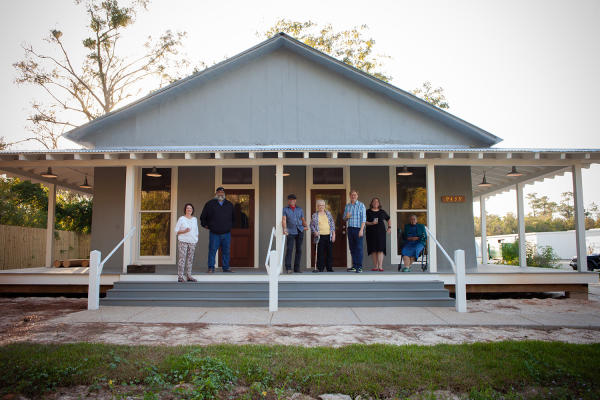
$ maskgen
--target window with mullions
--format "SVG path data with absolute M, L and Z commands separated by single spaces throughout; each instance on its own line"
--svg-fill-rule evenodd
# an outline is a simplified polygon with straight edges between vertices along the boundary
M 409 167 L 408 170 L 413 175 L 398 175 L 404 168 L 396 168 L 397 209 L 396 216 L 396 224 L 398 231 L 398 255 L 401 251 L 402 241 L 402 233 L 405 225 L 409 223 L 409 217 L 414 213 L 417 217 L 417 223 L 427 225 L 427 202 L 426 167 Z
M 170 256 L 171 252 L 170 244 L 171 242 L 171 217 L 172 213 L 171 204 L 171 182 L 172 174 L 170 168 L 158 168 L 159 177 L 148 176 L 147 174 L 153 170 L 149 168 L 142 168 L 141 194 L 140 211 L 140 256 Z

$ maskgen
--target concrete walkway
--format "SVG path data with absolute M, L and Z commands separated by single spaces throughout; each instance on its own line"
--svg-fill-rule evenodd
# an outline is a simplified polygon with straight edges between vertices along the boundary
M 569 299 L 523 300 L 476 300 L 469 303 L 469 313 L 457 313 L 454 308 L 414 307 L 393 307 L 369 308 L 365 307 L 339 308 L 281 308 L 276 312 L 270 312 L 265 308 L 234 308 L 218 307 L 212 308 L 103 306 L 99 310 L 75 312 L 55 319 L 55 323 L 122 323 L 155 324 L 160 323 L 183 324 L 199 323 L 208 324 L 281 326 L 294 325 L 322 326 L 363 325 L 440 326 L 538 327 L 600 328 L 600 285 L 590 285 L 590 300 L 576 301 Z
M 88 323 L 92 322 L 113 323 L 146 323 L 150 324 L 163 323 L 184 324 L 193 323 L 237 325 L 312 325 L 316 326 L 343 325 L 392 325 L 415 326 L 494 326 L 594 328 L 600 328 L 600 313 L 516 313 L 510 314 L 498 312 L 474 312 L 460 313 L 448 308 L 417 308 L 409 307 L 395 308 L 391 307 L 373 308 L 282 308 L 275 313 L 261 308 L 196 308 L 174 307 L 104 307 L 96 311 L 82 311 L 58 318 L 52 321 L 58 323 Z

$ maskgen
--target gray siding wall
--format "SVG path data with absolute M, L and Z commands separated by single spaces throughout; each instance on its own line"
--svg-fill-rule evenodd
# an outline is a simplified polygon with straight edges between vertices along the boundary
M 381 200 L 381 207 L 389 214 L 390 207 L 389 188 L 389 168 L 385 166 L 361 167 L 351 167 L 350 174 L 351 188 L 359 190 L 359 200 L 364 203 L 367 210 L 373 197 L 379 197 Z M 363 266 L 371 269 L 374 265 L 371 256 L 367 255 L 366 237 L 363 241 L 364 251 Z M 386 254 L 384 258 L 384 268 L 388 269 L 391 263 L 390 252 L 391 246 L 389 234 L 386 243 Z M 396 224 L 395 219 L 391 215 L 394 229 Z
M 91 241 L 91 249 L 101 251 L 102 258 L 106 257 L 124 236 L 124 216 L 125 182 L 125 168 L 121 167 L 96 167 L 94 170 L 94 188 Z M 118 250 L 104 266 L 103 272 L 121 272 L 123 263 L 123 254 L 122 248 Z
M 183 205 L 186 203 L 192 203 L 195 210 L 194 214 L 197 218 L 200 225 L 200 217 L 204 204 L 214 197 L 215 182 L 214 178 L 215 172 L 214 167 L 178 167 L 178 174 L 177 213 L 177 217 L 183 215 Z M 208 231 L 199 225 L 199 236 L 193 263 L 193 273 L 203 272 L 207 265 L 208 247 L 209 235 Z
M 440 166 L 435 168 L 436 190 L 436 236 L 452 258 L 456 249 L 465 249 L 466 265 L 467 269 L 476 268 L 476 256 L 475 252 L 473 207 L 470 166 Z M 438 272 L 452 272 L 451 266 L 439 249 L 437 252 Z M 440 198 L 444 195 L 465 195 L 465 203 L 442 203 Z
M 307 59 L 284 49 L 280 49 L 263 57 L 257 58 L 214 76 L 209 80 L 199 79 L 161 95 L 160 101 L 147 103 L 138 107 L 135 115 L 119 117 L 78 140 L 92 147 L 170 145 L 262 145 L 285 144 L 376 144 L 485 145 L 455 130 Z

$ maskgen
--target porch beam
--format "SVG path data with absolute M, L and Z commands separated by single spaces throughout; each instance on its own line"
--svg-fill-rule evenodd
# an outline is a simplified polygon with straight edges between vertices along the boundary
M 482 264 L 486 265 L 488 263 L 487 240 L 487 236 L 486 217 L 487 215 L 485 205 L 485 196 L 480 196 L 480 220 L 481 240 L 481 244 Z
M 525 225 L 524 216 L 525 218 L 524 209 L 524 200 L 523 191 L 524 183 L 516 183 L 517 207 L 518 221 L 519 243 L 519 261 L 520 267 L 527 267 L 526 256 L 526 238 Z
M 104 159 L 107 160 L 117 160 L 119 159 L 119 155 L 116 153 L 104 153 Z
M 582 181 L 581 166 L 576 164 L 572 166 L 573 186 L 575 217 L 576 245 L 577 264 L 578 272 L 584 272 L 588 270 L 587 265 L 587 255 L 585 233 L 585 213 L 583 199 L 583 192 Z
M 135 223 L 134 212 L 135 186 L 135 177 L 136 167 L 132 165 L 128 165 L 126 169 L 125 196 L 124 213 L 124 229 L 123 238 L 131 230 Z M 122 273 L 127 274 L 127 265 L 131 264 L 133 259 L 133 244 L 135 241 L 133 237 L 123 243 L 123 258 Z M 138 228 L 138 232 L 142 231 Z M 135 236 L 134 237 L 139 236 L 139 233 Z
M 63 154 L 49 153 L 48 153 L 45 155 L 45 159 L 48 160 L 55 161 L 60 160 L 64 160 L 64 158 L 65 158 Z
M 435 165 L 431 163 L 428 163 L 426 168 L 427 206 L 428 210 L 427 215 L 427 226 L 434 236 L 436 236 L 436 204 L 435 181 Z M 428 240 L 428 258 L 430 267 L 429 268 L 431 273 L 437 272 L 437 250 L 435 241 L 429 237 Z
M 187 152 L 186 152 L 184 156 L 184 159 L 189 160 L 191 160 L 196 159 L 196 155 L 195 153 Z
M 56 193 L 56 184 L 51 183 L 47 184 L 48 189 L 48 202 L 47 217 L 46 240 L 46 248 L 45 267 L 53 267 L 54 247 L 54 233 L 55 215 Z

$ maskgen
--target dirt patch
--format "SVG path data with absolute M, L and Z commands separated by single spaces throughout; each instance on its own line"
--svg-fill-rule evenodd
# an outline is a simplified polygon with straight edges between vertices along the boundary
M 600 343 L 600 329 L 495 327 L 473 326 L 462 327 L 442 326 L 394 326 L 344 325 L 340 326 L 282 325 L 224 325 L 200 323 L 68 323 L 54 322 L 54 318 L 86 309 L 87 299 L 48 298 L 0 298 L 0 308 L 4 311 L 0 317 L 0 345 L 19 342 L 56 343 L 91 342 L 118 344 L 171 345 L 192 344 L 204 345 L 215 344 L 274 344 L 308 346 L 330 346 L 337 347 L 355 343 L 377 343 L 401 345 L 408 344 L 434 345 L 441 343 L 451 344 L 513 340 L 527 340 L 558 341 L 572 343 Z M 532 299 L 509 299 L 469 300 L 469 312 L 522 313 L 568 313 L 575 312 L 600 314 L 600 302 L 596 300 L 558 299 L 554 298 Z

